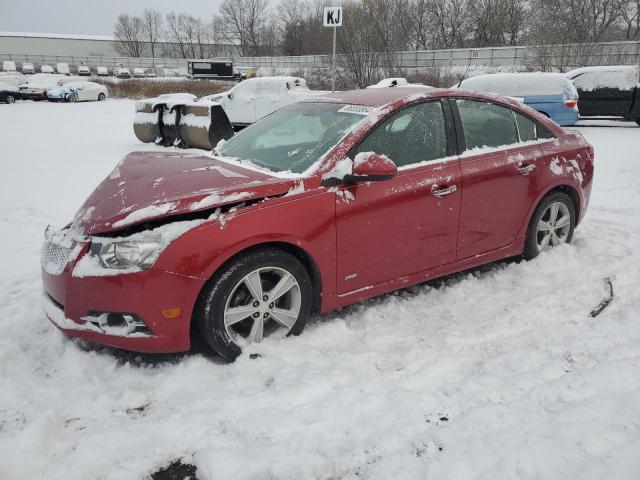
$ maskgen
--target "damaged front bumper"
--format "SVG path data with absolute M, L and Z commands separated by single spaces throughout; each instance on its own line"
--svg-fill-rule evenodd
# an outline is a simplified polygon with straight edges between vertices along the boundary
M 88 252 L 91 240 L 83 238 L 66 229 L 61 231 L 47 230 L 42 252 L 43 308 L 48 319 L 67 335 L 122 349 L 144 352 L 161 352 L 165 353 L 187 351 L 190 345 L 190 323 L 192 311 L 203 282 L 199 279 L 151 268 L 146 270 L 101 276 L 74 276 L 73 272 L 79 260 Z M 172 312 L 170 319 L 162 312 Z

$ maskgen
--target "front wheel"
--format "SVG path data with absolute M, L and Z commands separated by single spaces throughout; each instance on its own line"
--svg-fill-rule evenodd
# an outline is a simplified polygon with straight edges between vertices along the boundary
M 104 93 L 100 93 L 98 96 L 97 100 L 99 101 L 103 101 L 105 100 L 105 96 Z
M 9 104 L 11 104 L 15 103 L 15 98 L 12 96 L 10 95 L 6 97 L 6 102 Z
M 570 243 L 572 238 L 576 222 L 576 214 L 574 205 L 570 197 L 562 192 L 554 192 L 543 199 L 537 207 L 532 217 L 528 228 L 523 255 L 526 260 L 534 258 L 544 251 L 564 243 Z
M 75 103 L 76 101 L 77 100 L 75 95 L 74 94 L 67 96 L 67 101 L 70 103 Z
M 194 312 L 194 320 L 204 338 L 214 350 L 228 361 L 234 361 L 241 352 L 241 345 L 260 342 L 270 335 L 279 336 L 296 335 L 301 332 L 311 312 L 313 289 L 311 281 L 306 269 L 297 258 L 283 251 L 269 249 L 252 252 L 233 261 L 214 277 L 201 294 Z

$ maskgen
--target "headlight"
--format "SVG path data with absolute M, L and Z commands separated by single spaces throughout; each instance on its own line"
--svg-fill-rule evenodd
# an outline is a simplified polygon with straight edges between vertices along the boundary
M 98 258 L 101 266 L 106 268 L 123 269 L 135 267 L 147 269 L 151 267 L 165 246 L 159 240 L 131 241 L 127 240 L 123 241 L 96 241 L 94 240 L 91 245 L 89 254 Z

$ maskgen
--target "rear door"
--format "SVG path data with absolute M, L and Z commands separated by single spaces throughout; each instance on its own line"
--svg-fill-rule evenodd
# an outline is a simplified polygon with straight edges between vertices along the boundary
M 336 196 L 337 251 L 337 282 L 339 295 L 351 292 L 452 262 L 455 258 L 460 202 L 460 173 L 457 157 L 453 155 L 455 148 L 453 135 L 447 135 L 445 117 L 453 125 L 448 104 L 438 101 L 431 101 L 404 108 L 375 128 L 350 154 L 351 159 L 358 153 L 371 151 L 388 156 L 398 166 L 398 175 L 391 180 L 353 184 L 341 186 Z
M 457 255 L 458 260 L 489 252 L 510 245 L 514 242 L 533 201 L 537 193 L 541 169 L 539 165 L 544 155 L 537 144 L 530 141 L 550 135 L 543 127 L 537 132 L 535 122 L 521 114 L 514 114 L 510 108 L 486 101 L 458 99 L 453 102 L 462 131 L 459 135 L 463 140 L 464 152 L 459 160 L 462 178 L 462 193 Z

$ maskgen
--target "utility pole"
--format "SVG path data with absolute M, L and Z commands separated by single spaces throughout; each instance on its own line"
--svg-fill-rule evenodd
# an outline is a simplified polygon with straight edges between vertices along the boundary
M 332 92 L 335 92 L 336 70 L 336 45 L 337 27 L 342 26 L 342 7 L 324 7 L 323 24 L 324 27 L 333 27 L 333 37 L 332 60 L 332 78 L 331 82 L 332 88 Z

